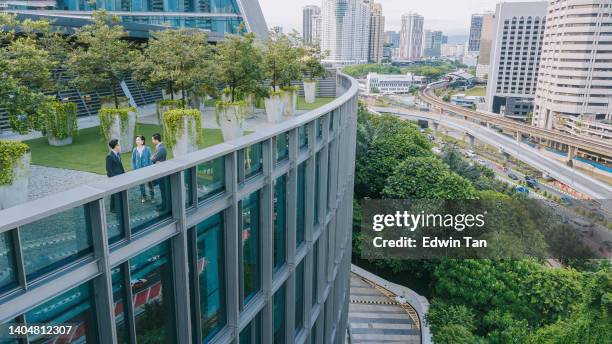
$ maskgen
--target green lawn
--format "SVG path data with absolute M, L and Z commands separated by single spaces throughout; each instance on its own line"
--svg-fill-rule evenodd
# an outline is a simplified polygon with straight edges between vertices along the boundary
M 327 104 L 337 98 L 332 97 L 318 97 L 315 99 L 315 103 L 310 104 L 306 103 L 304 97 L 298 97 L 297 108 L 299 110 L 304 110 L 308 111 L 313 110 Z
M 486 88 L 484 87 L 474 87 L 470 89 L 469 89 L 465 92 L 458 92 L 461 93 L 465 93 L 467 97 L 468 96 L 485 96 L 486 94 Z
M 25 141 L 31 147 L 32 163 L 36 165 L 69 169 L 91 172 L 101 174 L 105 174 L 105 157 L 108 153 L 108 147 L 98 127 L 94 127 L 80 130 L 72 145 L 61 147 L 54 147 L 49 145 L 46 137 Z M 201 148 L 208 147 L 223 142 L 221 131 L 217 129 L 204 129 L 204 143 Z M 154 151 L 150 138 L 156 131 L 161 133 L 161 129 L 158 125 L 142 124 L 138 124 L 137 134 L 141 134 L 145 136 L 147 140 L 147 145 Z M 130 161 L 131 153 L 124 153 L 122 156 L 123 164 L 127 171 L 131 170 Z M 168 159 L 172 158 L 172 151 L 168 149 Z

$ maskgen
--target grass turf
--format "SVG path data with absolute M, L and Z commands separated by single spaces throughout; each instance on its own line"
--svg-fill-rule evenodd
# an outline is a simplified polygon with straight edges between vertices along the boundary
M 465 93 L 467 97 L 468 96 L 485 96 L 486 94 L 486 89 L 483 87 L 474 87 L 470 89 L 469 89 L 465 92 L 457 92 L 460 93 Z
M 314 103 L 310 104 L 305 102 L 305 101 L 304 97 L 299 96 L 301 97 L 298 97 L 297 105 L 297 109 L 300 110 L 306 110 L 308 111 L 313 110 L 327 104 L 337 98 L 329 97 L 318 97 L 316 98 Z
M 101 174 L 106 174 L 105 169 L 105 157 L 108 153 L 108 147 L 98 127 L 94 127 L 79 130 L 79 135 L 75 137 L 72 145 L 60 147 L 54 147 L 49 145 L 46 137 L 25 141 L 31 147 L 32 163 L 36 165 L 76 170 L 96 173 Z M 204 129 L 204 143 L 200 148 L 208 147 L 223 142 L 221 131 L 217 129 Z M 154 150 L 150 137 L 157 132 L 161 133 L 161 129 L 158 125 L 144 124 L 138 124 L 137 133 L 146 136 L 147 144 L 153 152 Z M 131 170 L 130 161 L 131 157 L 131 153 L 124 153 L 122 156 L 123 165 L 127 171 Z M 172 154 L 171 149 L 168 149 L 168 159 L 172 159 Z

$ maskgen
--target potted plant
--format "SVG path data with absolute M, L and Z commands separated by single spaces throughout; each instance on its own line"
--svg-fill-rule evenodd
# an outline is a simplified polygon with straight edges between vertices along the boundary
M 163 124 L 162 115 L 167 112 L 171 110 L 173 110 L 181 108 L 185 108 L 185 103 L 181 100 L 165 99 L 161 99 L 163 100 L 158 100 L 156 103 L 156 111 L 158 122 L 159 124 L 163 126 Z
M 53 101 L 50 105 L 48 111 L 45 115 L 45 125 L 43 130 L 43 134 L 46 134 L 49 144 L 53 146 L 64 146 L 72 144 L 74 136 L 78 134 L 77 119 L 77 107 L 75 103 L 67 102 L 61 102 Z
M 322 57 L 319 46 L 310 47 L 306 50 L 303 58 L 302 59 L 302 70 L 305 78 L 303 82 L 305 102 L 311 104 L 316 101 L 317 83 L 318 83 L 317 79 L 327 77 L 328 73 L 327 71 L 321 63 Z
M 12 206 L 26 202 L 28 193 L 28 183 L 30 159 L 30 150 L 28 146 L 22 142 L 6 140 L 0 140 L 0 210 L 8 208 Z
M 127 107 L 129 108 L 103 108 L 99 110 L 98 115 L 100 123 L 100 129 L 102 134 L 107 142 L 112 139 L 118 139 L 121 144 L 121 152 L 123 153 L 132 151 L 135 134 L 137 115 L 135 108 Z
M 226 88 L 224 99 L 217 102 L 216 107 L 216 113 L 217 121 L 221 128 L 225 141 L 230 140 L 242 135 L 244 127 L 244 122 L 248 115 L 247 95 L 252 94 L 257 96 L 265 92 L 260 82 L 263 80 L 262 57 L 261 51 L 255 45 L 255 36 L 251 32 L 243 36 L 231 35 L 218 45 L 215 57 L 215 64 L 217 68 L 218 79 Z
M 281 88 L 281 97 L 283 105 L 283 116 L 290 117 L 296 115 L 297 111 L 297 101 L 299 90 L 299 86 L 285 86 Z
M 172 149 L 174 157 L 181 156 L 196 151 L 203 142 L 202 119 L 202 113 L 196 109 L 184 109 L 175 109 L 164 112 L 162 116 L 164 139 L 168 147 Z

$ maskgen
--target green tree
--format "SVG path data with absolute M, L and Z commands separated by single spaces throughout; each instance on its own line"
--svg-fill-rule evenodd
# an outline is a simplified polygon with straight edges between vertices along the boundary
M 174 93 L 181 90 L 183 103 L 185 105 L 188 95 L 201 96 L 213 94 L 216 90 L 215 66 L 212 62 L 213 52 L 207 41 L 207 33 L 200 30 L 184 29 L 167 29 L 153 33 L 136 64 L 135 78 L 148 88 L 162 87 L 174 100 Z
M 301 71 L 300 58 L 303 53 L 302 47 L 297 46 L 289 36 L 271 31 L 269 37 L 264 46 L 264 62 L 266 78 L 270 80 L 271 86 L 275 90 L 280 86 L 290 86 L 292 81 L 302 79 Z
M 228 35 L 222 42 L 217 45 L 217 52 L 214 59 L 215 64 L 218 68 L 218 80 L 229 89 L 231 102 L 243 100 L 249 94 L 254 94 L 260 96 L 266 93 L 266 89 L 261 85 L 264 78 L 263 59 L 261 50 L 255 44 L 255 37 L 253 33 L 249 33 L 242 36 L 234 35 Z
M 477 344 L 483 342 L 473 334 L 468 329 L 463 326 L 455 324 L 447 324 L 436 331 L 433 336 L 433 341 L 437 344 Z
M 110 15 L 104 10 L 93 12 L 92 23 L 84 26 L 77 30 L 76 41 L 79 46 L 68 54 L 67 67 L 73 76 L 73 82 L 76 87 L 82 90 L 91 91 L 102 89 L 107 89 L 112 92 L 116 109 L 120 106 L 119 96 L 115 86 L 124 79 L 130 75 L 134 61 L 138 61 L 138 52 L 127 39 L 127 34 L 119 22 L 119 18 L 114 15 Z
M 302 59 L 302 71 L 305 77 L 311 80 L 318 78 L 324 78 L 328 76 L 328 72 L 322 64 L 321 61 L 324 57 L 324 54 L 321 53 L 320 47 L 318 45 L 314 46 L 304 47 L 304 55 Z

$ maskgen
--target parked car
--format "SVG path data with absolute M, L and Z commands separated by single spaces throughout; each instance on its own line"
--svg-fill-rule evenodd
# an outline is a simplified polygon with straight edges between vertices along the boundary
M 508 177 L 513 180 L 515 181 L 519 180 L 519 177 L 515 174 L 511 172 L 509 174 L 508 172 Z
M 530 179 L 526 181 L 528 187 L 529 187 L 536 190 L 540 190 L 540 189 L 539 185 L 537 181 L 533 179 Z
M 529 189 L 523 186 L 517 186 L 515 189 L 517 192 L 525 194 L 529 194 Z
M 464 151 L 466 152 L 464 153 L 466 157 L 471 158 L 475 157 L 475 152 L 472 150 L 466 150 L 468 151 Z
M 566 195 L 565 195 L 561 197 L 561 202 L 566 205 L 568 205 L 568 206 L 573 204 L 573 199 L 570 197 Z

